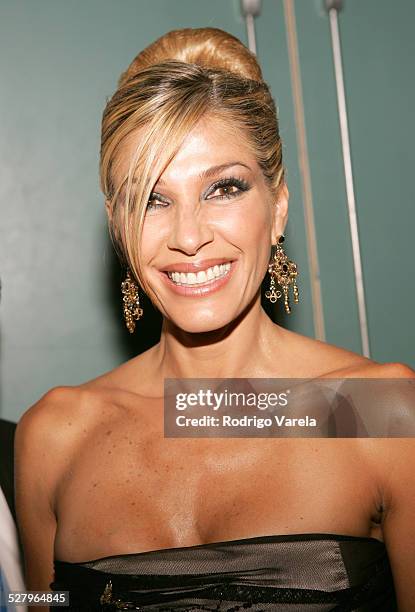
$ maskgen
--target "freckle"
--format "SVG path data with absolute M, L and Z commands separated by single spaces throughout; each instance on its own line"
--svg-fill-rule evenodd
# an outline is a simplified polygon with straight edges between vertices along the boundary
M 83 429 L 83 432 L 86 433 L 88 431 L 85 429 Z
M 73 424 L 70 422 L 68 422 L 68 425 L 71 426 Z
M 113 452 L 109 450 L 108 453 L 109 454 L 111 454 Z
M 131 505 L 134 506 L 136 505 L 136 502 L 131 502 Z
M 93 486 L 94 487 L 96 487 L 98 483 L 94 483 Z
M 126 479 L 126 482 L 130 482 L 130 479 Z
M 109 430 L 106 432 L 106 435 L 110 435 L 112 432 L 113 431 Z
M 130 439 L 129 444 L 130 445 L 132 445 L 132 441 Z

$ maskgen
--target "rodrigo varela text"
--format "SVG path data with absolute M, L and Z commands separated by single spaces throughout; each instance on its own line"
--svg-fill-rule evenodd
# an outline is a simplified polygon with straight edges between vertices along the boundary
M 197 418 L 187 417 L 183 415 L 176 416 L 176 425 L 182 427 L 217 427 L 221 426 L 236 427 L 252 427 L 261 428 L 275 426 L 280 427 L 284 426 L 289 427 L 317 427 L 317 420 L 308 416 L 300 418 L 289 418 L 284 415 L 273 415 L 273 418 L 261 418 L 253 416 L 232 417 L 228 415 L 222 415 L 222 418 L 208 415 Z

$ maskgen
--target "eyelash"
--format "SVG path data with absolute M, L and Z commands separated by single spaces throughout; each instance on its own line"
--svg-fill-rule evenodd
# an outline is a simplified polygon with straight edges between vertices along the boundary
M 230 199 L 239 195 L 244 192 L 248 191 L 251 188 L 247 181 L 240 177 L 226 177 L 228 178 L 223 178 L 214 183 L 210 188 L 207 195 L 212 195 L 210 194 L 220 188 L 231 187 L 236 187 L 239 189 L 235 192 L 221 195 L 215 197 L 219 199 Z M 151 204 L 151 200 L 157 200 L 157 194 L 151 194 L 148 203 L 147 208 L 151 210 L 167 207 L 166 206 L 167 203 L 163 204 Z
M 216 196 L 217 198 L 222 199 L 230 199 L 235 196 L 240 195 L 240 193 L 248 191 L 250 187 L 246 180 L 245 180 L 240 177 L 229 177 L 221 179 L 212 185 L 211 190 L 213 192 L 217 189 L 227 187 L 237 187 L 238 191 L 220 196 Z

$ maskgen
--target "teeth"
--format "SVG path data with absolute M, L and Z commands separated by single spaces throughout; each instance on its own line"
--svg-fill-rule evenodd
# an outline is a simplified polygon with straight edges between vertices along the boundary
M 197 278 L 197 283 L 202 283 L 207 281 L 207 275 L 205 271 L 199 271 L 196 276 Z
M 175 283 L 179 285 L 193 285 L 202 284 L 207 282 L 225 276 L 230 270 L 231 266 L 230 262 L 225 264 L 216 265 L 207 269 L 196 273 L 192 272 L 187 273 L 179 272 L 168 272 L 169 278 Z

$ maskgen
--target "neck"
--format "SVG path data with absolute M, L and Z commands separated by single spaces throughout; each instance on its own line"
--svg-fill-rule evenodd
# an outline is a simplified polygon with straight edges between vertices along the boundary
M 235 320 L 218 330 L 200 333 L 190 333 L 176 327 L 168 320 L 163 321 L 160 343 L 157 345 L 155 357 L 163 377 L 180 378 L 230 378 L 271 376 L 278 369 L 278 365 L 283 329 L 272 322 L 261 306 L 259 294 L 254 302 Z

